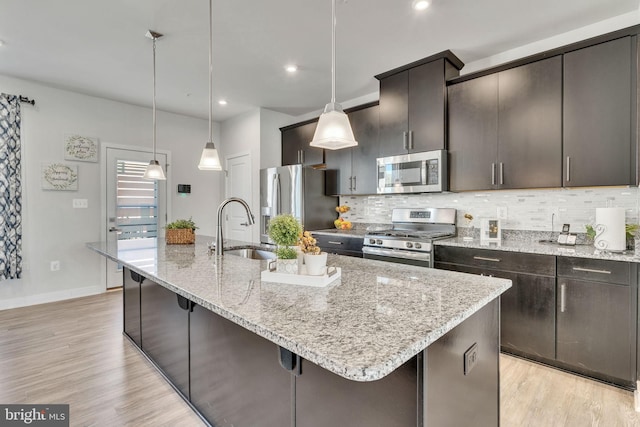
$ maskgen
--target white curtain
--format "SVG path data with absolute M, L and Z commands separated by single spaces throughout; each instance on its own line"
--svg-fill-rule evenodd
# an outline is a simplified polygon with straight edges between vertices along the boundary
M 18 96 L 4 94 L 0 94 L 0 280 L 15 279 L 20 278 L 22 273 L 22 201 L 21 174 L 20 107 Z

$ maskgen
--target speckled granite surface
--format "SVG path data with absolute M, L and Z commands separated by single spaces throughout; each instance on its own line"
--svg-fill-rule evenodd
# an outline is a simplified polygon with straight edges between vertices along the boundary
M 260 281 L 260 272 L 267 268 L 267 262 L 228 255 L 217 257 L 208 254 L 206 242 L 213 239 L 198 235 L 195 245 L 165 245 L 163 240 L 154 247 L 120 250 L 106 243 L 89 243 L 89 248 L 116 261 L 267 339 L 344 378 L 359 381 L 372 381 L 382 378 L 400 366 L 510 287 L 510 281 L 506 280 L 342 256 L 329 255 L 328 265 L 342 267 L 342 278 L 324 288 L 316 288 Z M 241 242 L 230 242 L 229 247 L 246 246 Z
M 570 246 L 560 245 L 556 243 L 540 243 L 539 239 L 548 239 L 551 234 L 547 232 L 525 231 L 509 231 L 499 245 L 495 244 L 483 244 L 480 242 L 479 235 L 470 242 L 465 242 L 462 237 L 440 240 L 435 241 L 436 245 L 499 250 L 505 251 L 575 257 L 632 262 L 640 262 L 640 256 L 636 256 L 634 250 L 617 253 L 596 250 L 593 244 L 584 243 L 574 246 Z M 557 239 L 558 233 L 555 233 L 552 238 Z

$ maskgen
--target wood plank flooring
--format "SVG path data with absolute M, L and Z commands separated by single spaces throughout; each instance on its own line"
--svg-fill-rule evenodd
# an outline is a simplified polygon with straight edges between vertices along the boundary
M 122 295 L 119 290 L 99 295 L 43 305 L 0 311 L 0 403 L 70 403 L 71 426 L 204 426 L 202 422 L 147 361 L 122 334 Z M 501 426 L 506 427 L 527 426 L 576 427 L 590 426 L 613 427 L 640 426 L 640 414 L 633 411 L 633 393 L 513 357 L 501 355 Z

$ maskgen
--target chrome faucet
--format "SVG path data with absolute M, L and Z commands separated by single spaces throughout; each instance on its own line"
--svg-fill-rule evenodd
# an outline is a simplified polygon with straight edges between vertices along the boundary
M 223 243 L 222 220 L 222 214 L 224 207 L 228 204 L 232 202 L 238 202 L 244 207 L 247 214 L 247 222 L 242 224 L 246 226 L 253 225 L 255 221 L 254 215 L 253 215 L 247 202 L 240 198 L 235 197 L 231 197 L 226 199 L 222 201 L 218 208 L 217 213 L 217 220 L 218 222 L 217 227 L 216 242 L 215 247 L 216 255 L 223 255 Z

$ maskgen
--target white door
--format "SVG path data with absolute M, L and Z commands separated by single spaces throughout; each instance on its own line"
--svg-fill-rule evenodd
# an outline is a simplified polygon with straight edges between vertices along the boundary
M 255 212 L 252 202 L 252 189 L 251 158 L 250 154 L 237 155 L 226 157 L 226 197 L 238 197 L 246 201 L 251 208 L 252 212 Z M 245 209 L 238 203 L 230 203 L 225 209 L 225 229 L 224 238 L 249 242 L 252 242 L 252 231 L 251 227 L 242 224 L 247 224 L 247 215 Z
M 127 259 L 128 262 L 146 269 L 152 264 L 156 255 L 157 238 L 164 236 L 164 226 L 166 222 L 167 190 L 166 181 L 158 181 L 146 180 L 142 178 L 146 166 L 152 156 L 151 152 L 135 149 L 106 147 L 105 159 L 106 165 L 106 239 L 110 246 L 117 247 L 120 255 L 126 258 L 126 249 L 136 249 L 136 259 Z M 106 289 L 122 286 L 122 266 L 106 258 Z M 167 173 L 167 155 L 162 153 L 157 153 L 156 158 Z M 147 251 L 138 251 L 144 248 L 150 249 Z

